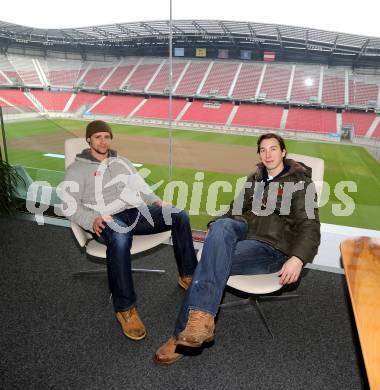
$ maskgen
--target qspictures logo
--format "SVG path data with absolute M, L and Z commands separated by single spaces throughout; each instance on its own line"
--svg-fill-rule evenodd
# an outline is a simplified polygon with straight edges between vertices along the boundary
M 92 194 L 91 202 L 85 203 L 79 197 L 81 190 L 78 182 L 72 180 L 61 182 L 56 190 L 61 203 L 54 204 L 54 211 L 58 215 L 73 219 L 78 212 L 95 212 L 101 215 L 111 215 L 128 208 L 134 208 L 138 209 L 137 217 L 132 224 L 123 226 L 117 224 L 112 221 L 108 223 L 112 228 L 120 232 L 127 232 L 133 229 L 141 215 L 153 226 L 153 221 L 146 202 L 158 189 L 162 190 L 164 200 L 167 206 L 162 208 L 166 224 L 171 225 L 171 215 L 178 212 L 182 209 L 187 209 L 190 215 L 200 215 L 205 213 L 211 217 L 221 215 L 229 208 L 231 204 L 220 204 L 220 198 L 222 194 L 231 194 L 230 199 L 233 200 L 231 214 L 237 216 L 250 212 L 258 216 L 267 216 L 274 213 L 280 216 L 287 215 L 291 212 L 292 202 L 302 194 L 303 198 L 302 205 L 308 219 L 315 219 L 315 208 L 326 206 L 332 192 L 338 201 L 331 204 L 333 216 L 350 216 L 355 211 L 355 201 L 347 194 L 357 192 L 357 184 L 352 181 L 340 181 L 332 190 L 327 182 L 312 182 L 307 184 L 302 181 L 296 183 L 290 182 L 281 183 L 274 181 L 265 186 L 263 182 L 249 182 L 246 177 L 239 177 L 235 183 L 220 180 L 209 183 L 204 182 L 205 172 L 196 172 L 192 184 L 181 180 L 170 181 L 165 183 L 163 179 L 150 186 L 144 181 L 152 174 L 149 169 L 143 168 L 138 171 L 134 170 L 122 158 L 113 158 L 101 163 L 94 172 L 90 183 L 92 188 L 85 191 Z M 36 215 L 36 219 L 39 224 L 44 224 L 44 214 L 47 210 L 51 201 L 53 190 L 48 182 L 41 182 L 37 181 L 29 186 L 26 204 L 28 211 Z M 113 176 L 106 175 L 107 171 L 117 173 Z M 205 212 L 201 207 L 202 202 L 205 203 Z M 173 203 L 175 198 L 176 207 L 168 205 Z M 110 197 L 109 193 L 118 194 L 114 197 Z M 43 199 L 43 202 L 37 203 L 37 199 Z M 247 193 L 250 197 L 247 204 Z

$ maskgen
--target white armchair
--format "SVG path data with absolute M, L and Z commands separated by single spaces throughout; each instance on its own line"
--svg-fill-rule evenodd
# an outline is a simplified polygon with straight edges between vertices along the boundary
M 297 297 L 297 294 L 275 295 L 274 296 L 266 295 L 280 290 L 283 286 L 279 284 L 279 279 L 278 272 L 269 274 L 251 275 L 236 275 L 230 276 L 227 282 L 227 286 L 231 287 L 237 290 L 250 294 L 250 296 L 246 299 L 236 301 L 223 304 L 220 305 L 221 308 L 249 304 L 254 304 L 259 315 L 271 336 L 273 338 L 275 338 L 269 326 L 265 316 L 260 306 L 259 301 L 265 299 L 285 299 Z M 312 178 L 316 187 L 318 202 L 320 202 L 323 187 L 324 165 L 324 160 L 309 156 L 294 154 L 288 154 L 287 157 L 303 163 L 311 168 L 312 168 Z M 198 253 L 198 261 L 200 260 L 201 252 L 200 250 Z
M 102 258 L 106 258 L 106 246 L 97 241 L 93 238 L 92 234 L 81 228 L 78 224 L 71 222 L 71 229 L 79 245 L 85 249 L 87 254 L 94 257 Z M 170 239 L 171 234 L 170 230 L 165 232 L 146 235 L 136 235 L 133 237 L 133 241 L 131 249 L 131 254 L 134 254 L 148 250 Z M 65 169 L 75 160 L 76 155 L 84 149 L 88 148 L 88 144 L 84 138 L 73 138 L 65 140 Z M 104 273 L 106 269 L 99 270 L 81 271 L 72 275 L 77 276 L 99 273 Z M 164 273 L 164 270 L 143 269 L 133 268 L 132 271 L 137 272 Z

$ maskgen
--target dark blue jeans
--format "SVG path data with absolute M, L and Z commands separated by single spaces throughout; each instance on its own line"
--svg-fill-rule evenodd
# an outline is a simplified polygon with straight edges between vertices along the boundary
M 112 224 L 107 224 L 101 235 L 97 240 L 104 243 L 107 247 L 107 265 L 109 288 L 112 295 L 114 308 L 116 312 L 121 311 L 125 311 L 134 306 L 136 302 L 136 294 L 134 289 L 131 268 L 131 259 L 130 250 L 134 235 L 140 235 L 151 234 L 171 230 L 174 253 L 179 273 L 182 276 L 192 276 L 197 265 L 197 261 L 192 239 L 191 227 L 188 216 L 184 210 L 171 214 L 172 225 L 165 223 L 169 220 L 164 218 L 163 209 L 157 206 L 147 206 L 155 226 L 152 226 L 142 214 L 135 208 L 126 210 L 112 216 L 113 220 L 124 229 L 116 229 L 112 228 Z M 128 229 L 131 225 L 134 228 Z
M 280 270 L 284 262 L 288 259 L 287 255 L 267 244 L 256 240 L 246 240 L 247 228 L 247 223 L 228 218 L 218 219 L 218 220 L 211 224 L 204 245 L 200 261 L 194 273 L 192 283 L 187 292 L 175 326 L 174 334 L 178 335 L 186 326 L 189 309 L 195 309 L 207 312 L 214 316 L 216 315 L 220 304 L 227 281 L 230 275 L 258 274 L 272 273 Z

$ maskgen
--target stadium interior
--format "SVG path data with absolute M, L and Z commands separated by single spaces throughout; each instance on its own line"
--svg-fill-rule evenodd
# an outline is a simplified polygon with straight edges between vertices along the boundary
M 17 190 L 18 205 L 15 215 L 0 217 L 1 250 L 7 259 L 2 260 L 4 315 L 9 316 L 2 344 L 3 388 L 119 388 L 134 385 L 144 388 L 171 388 L 185 382 L 182 388 L 274 388 L 351 389 L 380 388 L 380 377 L 371 369 L 380 363 L 379 350 L 369 357 L 363 352 L 363 336 L 357 332 L 357 309 L 352 309 L 340 248 L 343 240 L 365 236 L 379 243 L 380 236 L 380 37 L 369 37 L 293 26 L 214 20 L 170 20 L 95 26 L 73 29 L 39 29 L 0 21 L 0 103 L 1 125 L 0 158 L 14 166 L 22 179 Z M 135 275 L 145 321 L 154 328 L 142 351 L 135 343 L 124 350 L 115 325 L 109 321 L 106 277 L 75 279 L 70 274 L 84 267 L 93 268 L 74 243 L 68 223 L 54 208 L 60 203 L 56 190 L 64 175 L 64 143 L 67 138 L 83 137 L 85 125 L 93 119 L 107 120 L 113 128 L 116 148 L 140 167 L 150 170 L 149 184 L 184 180 L 193 191 L 198 172 L 204 172 L 204 189 L 219 179 L 233 184 L 253 169 L 256 163 L 256 140 L 262 133 L 275 132 L 285 138 L 290 152 L 322 158 L 325 164 L 324 185 L 320 211 L 322 239 L 317 257 L 304 271 L 303 279 L 294 288 L 300 295 L 298 302 L 271 303 L 265 306 L 276 336 L 274 341 L 269 339 L 251 309 L 224 311 L 219 315 L 220 341 L 196 357 L 190 368 L 185 358 L 174 374 L 154 366 L 147 354 L 165 340 L 183 296 L 174 284 L 175 264 L 168 265 L 170 240 L 153 252 L 137 256 L 136 262 L 151 268 L 158 266 L 167 270 L 163 277 Z M 207 223 L 212 217 L 206 198 L 203 194 L 196 214 L 189 203 L 178 204 L 190 212 L 196 250 L 202 246 Z M 220 190 L 214 209 L 218 211 L 232 200 L 233 192 Z M 157 189 L 157 194 L 176 204 L 181 194 L 166 192 L 165 185 Z M 233 301 L 239 293 L 227 288 L 224 301 Z M 85 316 L 93 316 L 94 328 L 88 332 Z M 10 314 L 19 303 L 24 315 Z M 125 374 L 121 377 L 116 365 L 120 360 Z M 354 200 L 354 208 L 349 210 L 347 198 Z M 138 377 L 128 377 L 129 370 L 136 370 Z M 380 258 L 379 251 L 375 258 L 378 274 Z M 65 311 L 56 313 L 51 307 L 58 306 Z M 170 314 L 162 316 L 163 305 Z M 15 284 L 20 291 L 12 295 Z M 44 286 L 37 284 L 42 275 Z M 230 330 L 241 328 L 231 336 Z

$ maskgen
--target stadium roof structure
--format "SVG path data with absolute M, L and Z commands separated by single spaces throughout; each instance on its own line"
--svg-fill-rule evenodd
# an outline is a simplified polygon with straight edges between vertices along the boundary
M 219 49 L 227 49 L 231 51 L 231 58 L 237 57 L 241 49 L 252 50 L 253 59 L 261 59 L 264 51 L 275 51 L 277 60 L 288 61 L 321 62 L 333 65 L 368 66 L 380 68 L 380 38 L 306 28 L 293 26 L 247 22 L 216 20 L 173 20 L 171 24 L 167 19 L 156 21 L 145 21 L 76 28 L 58 29 L 40 29 L 0 21 L 0 49 L 4 54 L 12 47 L 32 48 L 46 51 L 77 51 L 83 54 L 93 52 L 119 56 L 136 55 L 167 55 L 171 33 L 173 47 L 193 48 L 198 47 L 207 48 L 211 56 Z

